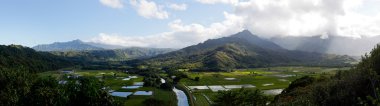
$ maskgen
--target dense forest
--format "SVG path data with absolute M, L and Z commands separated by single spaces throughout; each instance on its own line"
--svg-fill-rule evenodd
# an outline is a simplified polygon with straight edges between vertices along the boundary
M 46 52 L 37 52 L 34 50 L 30 48 L 25 47 L 18 45 L 12 45 L 6 46 L 0 45 L 0 67 L 4 69 L 5 68 L 21 68 L 19 67 L 26 69 L 30 72 L 40 72 L 49 70 L 53 70 L 65 67 L 72 65 L 69 61 L 64 58 L 56 56 Z
M 57 79 L 52 77 L 47 77 L 41 78 L 36 75 L 37 72 L 41 72 L 55 70 L 64 67 L 71 66 L 71 63 L 63 58 L 44 52 L 37 52 L 32 49 L 16 45 L 12 45 L 8 46 L 0 46 L 0 106 L 11 106 L 13 105 L 18 106 L 29 105 L 33 106 L 50 105 L 89 105 L 96 106 L 113 105 L 119 102 L 114 102 L 105 89 L 102 89 L 104 83 L 95 78 L 82 77 L 77 79 L 69 79 L 66 84 L 59 84 Z
M 379 82 L 380 78 L 380 45 L 377 45 L 368 55 L 364 55 L 360 63 L 348 71 L 342 71 L 338 72 L 335 76 L 328 78 L 322 77 L 318 78 L 310 77 L 305 77 L 297 80 L 290 84 L 288 88 L 284 90 L 281 94 L 276 97 L 274 104 L 279 105 L 333 105 L 337 106 L 350 105 L 380 105 L 380 100 L 379 96 L 380 92 L 379 90 L 380 84 Z

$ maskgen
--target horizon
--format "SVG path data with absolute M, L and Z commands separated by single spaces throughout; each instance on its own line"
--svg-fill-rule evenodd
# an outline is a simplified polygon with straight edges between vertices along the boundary
M 301 3 L 287 0 L 279 2 L 275 0 L 264 1 L 250 0 L 200 0 L 188 1 L 142 0 L 138 1 L 134 0 L 94 0 L 76 1 L 72 0 L 55 2 L 51 1 L 38 0 L 34 1 L 25 1 L 16 0 L 12 1 L 4 1 L 0 5 L 0 14 L 4 14 L 0 22 L 0 29 L 7 29 L 0 32 L 3 37 L 0 44 L 16 44 L 31 47 L 41 44 L 50 44 L 56 42 L 65 42 L 77 39 L 88 42 L 135 47 L 168 48 L 181 48 L 203 42 L 209 39 L 213 39 L 231 35 L 246 29 L 263 38 L 295 36 L 336 36 L 349 37 L 355 39 L 371 37 L 380 35 L 380 25 L 374 24 L 380 21 L 380 8 L 375 5 L 380 4 L 380 0 L 327 1 L 323 0 L 301 1 Z

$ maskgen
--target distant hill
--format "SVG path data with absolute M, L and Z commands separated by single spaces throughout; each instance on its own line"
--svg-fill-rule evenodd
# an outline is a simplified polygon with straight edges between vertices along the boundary
M 72 40 L 74 41 L 64 42 L 56 42 L 52 44 L 48 44 L 38 45 L 32 48 L 38 51 L 75 51 L 92 50 L 103 50 L 103 48 L 94 46 L 86 43 L 80 40 Z
M 334 36 L 330 36 L 327 38 L 323 39 L 322 40 L 320 36 L 315 36 L 311 37 L 277 37 L 270 39 L 270 40 L 286 49 L 293 50 L 297 50 L 310 52 L 327 53 L 332 54 L 345 55 L 360 56 L 366 54 L 364 53 L 369 53 L 376 44 L 380 43 L 380 36 L 370 37 L 366 37 L 354 39 L 353 38 Z
M 3 45 L 0 45 L 0 68 L 13 69 L 23 69 L 28 70 L 31 72 L 36 72 L 47 71 L 65 67 L 69 66 L 72 64 L 70 62 L 60 57 L 51 54 L 46 52 L 37 52 L 31 48 L 25 47 L 18 45 L 11 45 L 7 46 Z
M 53 51 L 49 53 L 51 53 L 60 56 L 79 61 L 122 61 L 134 59 L 139 59 L 152 57 L 161 54 L 167 53 L 173 51 L 174 51 L 174 49 L 164 48 L 144 48 L 132 47 L 130 48 L 117 49 L 109 50 L 95 50 L 75 51 Z
M 301 65 L 330 66 L 349 65 L 349 61 L 355 61 L 354 59 L 348 56 L 332 55 L 299 51 L 294 51 L 285 49 L 276 44 L 272 42 L 258 37 L 252 34 L 249 31 L 246 30 L 230 36 L 217 39 L 211 39 L 199 44 L 187 47 L 180 50 L 161 55 L 145 60 L 144 61 L 145 64 L 160 67 L 173 67 L 193 69 L 210 70 L 228 70 L 234 68 L 240 68 L 263 67 L 267 66 L 288 65 Z
M 108 50 L 113 49 L 121 49 L 126 48 L 128 47 L 117 45 L 104 44 L 100 43 L 90 42 L 85 42 L 86 44 L 97 47 L 105 49 L 110 49 Z

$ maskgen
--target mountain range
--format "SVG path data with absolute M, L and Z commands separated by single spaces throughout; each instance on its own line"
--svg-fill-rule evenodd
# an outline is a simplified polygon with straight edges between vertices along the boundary
M 91 50 L 103 50 L 104 48 L 99 47 L 91 45 L 80 40 L 72 40 L 74 41 L 64 42 L 57 42 L 50 44 L 45 44 L 39 45 L 32 47 L 34 49 L 38 51 L 74 51 Z
M 173 51 L 176 49 L 164 48 L 153 48 L 131 47 L 127 47 L 115 45 L 102 44 L 98 43 L 90 42 L 84 42 L 80 40 L 72 40 L 74 41 L 62 42 L 57 42 L 50 44 L 36 45 L 38 46 L 36 46 L 32 48 L 38 51 L 44 51 L 49 52 L 56 55 L 76 60 L 95 61 L 123 61 L 127 60 L 136 59 L 146 58 Z
M 347 65 L 356 60 L 346 55 L 338 55 L 328 54 L 313 52 L 309 52 L 294 50 L 288 50 L 283 48 L 275 43 L 271 42 L 270 40 L 262 39 L 247 30 L 243 31 L 238 33 L 230 36 L 217 39 L 211 39 L 199 44 L 191 46 L 172 52 L 165 54 L 159 55 L 149 59 L 143 60 L 143 63 L 148 65 L 160 67 L 174 67 L 191 69 L 212 70 L 226 70 L 234 68 L 241 68 L 264 67 L 268 66 L 291 65 L 305 65 L 328 66 L 332 66 Z

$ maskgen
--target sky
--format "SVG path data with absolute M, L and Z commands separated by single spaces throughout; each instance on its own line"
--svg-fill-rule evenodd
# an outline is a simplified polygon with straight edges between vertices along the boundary
M 214 39 L 230 35 L 246 29 L 259 36 L 264 38 L 294 36 L 310 36 L 323 35 L 323 37 L 334 36 L 340 36 L 349 37 L 355 39 L 380 35 L 380 0 L 58 0 L 0 0 L 0 44 L 19 44 L 31 47 L 40 44 L 47 44 L 55 42 L 61 42 L 79 39 L 83 41 L 126 46 L 169 48 L 180 48 L 199 43 L 209 39 Z

